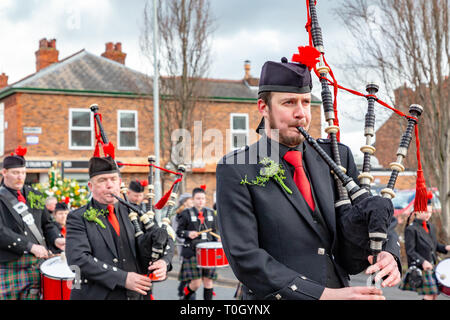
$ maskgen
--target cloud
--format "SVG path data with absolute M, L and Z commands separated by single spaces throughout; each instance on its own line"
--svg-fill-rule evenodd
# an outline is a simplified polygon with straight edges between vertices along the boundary
M 38 41 L 43 38 L 56 38 L 60 60 L 84 48 L 88 51 L 98 55 L 105 51 L 105 42 L 122 42 L 123 51 L 127 54 L 126 65 L 133 69 L 145 72 L 153 70 L 140 51 L 139 44 L 140 28 L 145 0 L 124 1 L 120 0 L 0 0 L 0 33 L 2 44 L 0 48 L 0 71 L 9 75 L 9 83 L 15 82 L 28 75 L 35 72 L 35 52 L 38 48 Z M 211 0 L 211 7 L 216 20 L 217 29 L 212 40 L 212 62 L 209 77 L 224 79 L 242 79 L 244 75 L 244 60 L 251 60 L 251 74 L 258 78 L 263 63 L 268 60 L 277 61 L 285 55 L 289 60 L 299 46 L 309 44 L 305 28 L 306 20 L 306 8 L 305 1 L 291 0 L 255 0 L 251 1 L 233 0 Z M 337 18 L 334 10 L 342 0 L 324 1 L 317 1 L 317 10 L 322 31 L 327 61 L 331 66 L 340 84 L 364 92 L 364 85 L 360 88 L 349 85 L 345 77 L 345 68 L 339 64 L 345 59 L 345 52 L 351 52 L 353 44 L 345 28 Z M 365 101 L 340 91 L 338 99 L 341 112 L 340 119 L 344 131 L 353 129 L 355 122 L 346 115 L 364 114 Z M 313 93 L 320 98 L 320 84 L 314 75 Z M 384 89 L 380 88 L 380 96 Z
M 107 0 L 93 1 L 84 0 L 75 2 L 63 0 L 30 1 L 20 0 L 14 1 L 1 1 L 0 26 L 2 42 L 4 45 L 0 46 L 0 71 L 10 75 L 10 83 L 15 81 L 35 71 L 35 57 L 34 53 L 38 48 L 38 41 L 43 38 L 52 39 L 57 39 L 57 48 L 60 52 L 60 59 L 84 48 L 79 45 L 89 44 L 99 32 L 104 32 L 109 24 L 107 20 L 111 13 L 111 8 Z M 94 22 L 99 26 L 93 29 Z M 80 38 L 85 39 L 80 42 Z

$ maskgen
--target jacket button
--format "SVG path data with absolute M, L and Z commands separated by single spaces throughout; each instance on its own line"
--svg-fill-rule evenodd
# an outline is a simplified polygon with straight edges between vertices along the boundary
M 320 255 L 324 255 L 325 253 L 325 249 L 323 248 L 319 248 L 318 251 L 319 256 Z
M 114 258 L 113 261 L 113 263 L 118 263 L 118 259 L 116 258 Z

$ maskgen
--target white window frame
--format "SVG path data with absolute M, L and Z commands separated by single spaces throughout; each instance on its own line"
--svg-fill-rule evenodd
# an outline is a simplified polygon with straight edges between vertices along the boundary
M 69 150 L 93 150 L 94 148 L 94 141 L 95 137 L 94 126 L 94 118 L 93 114 L 90 109 L 76 108 L 69 108 Z M 74 130 L 74 128 L 79 130 L 91 131 L 91 145 L 89 146 L 72 146 L 72 130 Z M 90 116 L 90 127 L 73 127 L 72 124 L 72 112 L 89 112 Z
M 117 145 L 119 150 L 139 150 L 138 128 L 138 111 L 136 110 L 117 110 Z M 120 136 L 121 132 L 135 132 L 136 134 L 136 145 L 133 147 L 120 146 Z M 133 113 L 135 116 L 135 128 L 121 128 L 120 125 L 120 115 L 123 113 Z
M 249 118 L 248 113 L 231 113 L 230 116 L 230 136 L 231 144 L 230 142 L 231 150 L 232 150 L 240 149 L 233 146 L 233 134 L 236 133 L 244 134 L 246 135 L 246 139 L 247 145 L 249 142 Z M 233 120 L 234 116 L 245 117 L 246 128 L 245 130 L 241 129 L 234 129 L 233 126 Z

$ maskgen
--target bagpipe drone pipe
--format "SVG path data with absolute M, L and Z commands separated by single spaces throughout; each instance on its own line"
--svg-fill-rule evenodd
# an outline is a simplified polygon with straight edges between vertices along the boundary
M 338 85 L 332 71 L 325 58 L 322 33 L 318 20 L 316 9 L 316 0 L 306 0 L 307 14 L 307 20 L 306 29 L 309 35 L 309 46 L 298 47 L 299 54 L 294 54 L 291 60 L 305 65 L 314 70 L 321 83 L 321 95 L 325 119 L 327 125 L 325 129 L 331 146 L 330 154 L 324 151 L 317 143 L 302 127 L 297 128 L 305 137 L 306 141 L 312 145 L 330 167 L 336 182 L 337 194 L 335 205 L 339 244 L 339 255 L 341 265 L 351 274 L 355 274 L 364 270 L 363 264 L 368 264 L 367 257 L 373 254 L 375 264 L 378 253 L 382 251 L 388 237 L 389 229 L 395 227 L 396 221 L 393 217 L 393 207 L 391 199 L 395 197 L 394 187 L 398 176 L 404 169 L 402 162 L 405 158 L 412 138 L 412 133 L 415 128 L 418 164 L 417 193 L 421 195 L 419 199 L 423 198 L 424 190 L 426 196 L 426 188 L 420 163 L 418 131 L 418 119 L 424 110 L 420 105 L 412 104 L 409 109 L 410 117 L 381 101 L 375 95 L 380 87 L 374 83 L 368 83 L 366 87 L 367 95 Z M 353 94 L 365 97 L 368 102 L 364 132 L 366 143 L 361 149 L 364 155 L 362 171 L 358 177 L 360 186 L 350 177 L 346 174 L 346 170 L 341 164 L 339 149 L 339 122 L 337 118 L 337 98 L 338 89 L 343 89 Z M 399 115 L 405 117 L 408 121 L 406 129 L 401 138 L 397 152 L 397 160 L 390 164 L 392 172 L 387 186 L 381 192 L 381 196 L 373 196 L 370 192 L 370 184 L 374 180 L 370 172 L 371 168 L 370 161 L 375 149 L 372 145 L 375 132 L 375 117 L 374 106 L 375 102 L 392 110 Z M 423 201 L 419 201 L 418 210 L 423 210 Z M 334 101 L 329 86 L 332 85 L 334 90 Z M 327 79 L 328 74 L 334 81 Z

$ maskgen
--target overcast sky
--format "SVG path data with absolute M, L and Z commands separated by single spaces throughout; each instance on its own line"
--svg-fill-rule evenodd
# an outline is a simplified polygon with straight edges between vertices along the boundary
M 9 77 L 9 84 L 35 72 L 35 52 L 38 48 L 38 41 L 43 38 L 51 39 L 55 37 L 60 60 L 82 49 L 98 55 L 104 52 L 106 42 L 121 42 L 123 50 L 127 54 L 126 65 L 133 69 L 150 73 L 151 67 L 139 50 L 139 37 L 145 0 L 69 0 L 0 0 L 0 73 L 5 72 Z M 244 74 L 243 64 L 246 59 L 251 61 L 251 74 L 258 78 L 263 63 L 268 60 L 278 60 L 285 55 L 289 60 L 297 48 L 308 44 L 307 34 L 305 30 L 306 16 L 306 0 L 211 0 L 213 15 L 216 19 L 217 28 L 212 39 L 212 64 L 209 77 L 224 79 L 242 79 Z M 338 20 L 334 12 L 340 0 L 318 0 L 317 7 L 319 19 L 322 29 L 327 59 L 338 79 L 345 84 L 344 71 L 339 69 L 338 64 L 345 57 L 344 53 L 352 51 L 352 43 L 345 29 Z M 340 99 L 344 102 L 346 110 L 365 109 L 367 104 L 364 99 L 348 97 L 346 93 L 340 93 Z M 340 119 L 343 133 L 362 129 L 364 124 L 347 121 L 344 114 Z M 313 93 L 320 97 L 320 87 L 316 80 Z M 359 137 L 353 139 L 359 142 L 363 138 Z M 354 141 L 346 141 L 351 145 Z M 356 90 L 363 91 L 363 87 Z

